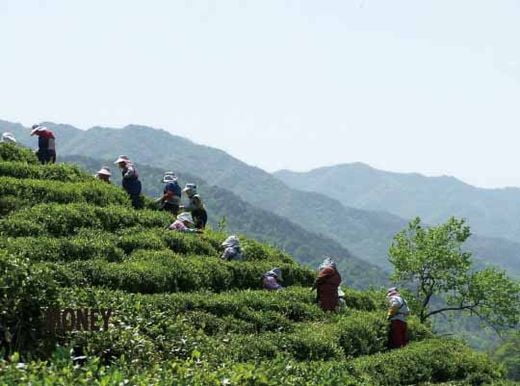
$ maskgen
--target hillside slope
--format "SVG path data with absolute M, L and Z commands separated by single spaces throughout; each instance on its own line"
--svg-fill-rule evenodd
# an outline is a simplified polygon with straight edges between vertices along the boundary
M 84 131 L 65 125 L 44 123 L 58 134 L 58 156 L 79 154 L 98 159 L 111 159 L 120 154 L 128 154 L 136 163 L 182 171 L 202 178 L 209 184 L 230 190 L 248 203 L 281 216 L 311 232 L 321 234 L 336 241 L 361 259 L 380 265 L 385 266 L 389 239 L 407 223 L 400 218 L 387 213 L 362 210 L 346 207 L 337 201 L 321 194 L 305 192 L 292 189 L 265 171 L 248 165 L 220 150 L 196 144 L 184 138 L 172 135 L 165 131 L 142 126 L 131 125 L 121 129 L 114 129 L 97 127 Z M 23 143 L 34 145 L 34 139 L 28 137 L 27 132 L 21 125 L 0 121 L 0 130 L 9 130 L 15 133 Z
M 289 253 L 302 263 L 315 267 L 322 261 L 324 255 L 337 257 L 338 267 L 345 283 L 354 288 L 382 287 L 386 285 L 389 276 L 379 268 L 357 258 L 335 241 L 320 235 L 309 232 L 297 225 L 273 213 L 254 207 L 226 189 L 210 185 L 200 178 L 178 171 L 179 183 L 196 182 L 209 212 L 209 222 L 214 228 L 218 228 L 218 222 L 225 218 L 226 229 L 232 232 L 243 233 L 261 241 L 273 244 Z M 144 165 L 138 165 L 143 185 L 143 193 L 153 197 L 159 197 L 162 192 L 163 186 L 161 182 L 164 170 Z M 79 156 L 67 156 L 61 158 L 65 162 L 70 162 L 84 167 L 92 174 L 99 169 L 100 165 L 112 163 Z M 121 180 L 119 173 L 114 173 L 113 183 L 118 186 Z
M 390 385 L 451 382 L 488 383 L 501 379 L 504 373 L 485 355 L 474 352 L 460 342 L 437 338 L 413 317 L 409 321 L 411 344 L 404 349 L 387 351 L 385 343 L 388 333 L 381 293 L 345 289 L 348 311 L 334 315 L 322 312 L 316 305 L 309 287 L 315 274 L 279 250 L 245 238 L 246 260 L 237 262 L 224 262 L 219 257 L 218 246 L 227 235 L 209 230 L 203 234 L 182 234 L 164 230 L 170 219 L 166 213 L 150 210 L 134 211 L 122 189 L 94 180 L 71 165 L 39 166 L 31 153 L 15 146 L 0 144 L 0 167 L 4 199 L 10 204 L 0 220 L 0 305 L 4 311 L 0 316 L 4 336 L 11 337 L 1 343 L 12 355 L 10 361 L 0 361 L 0 384 L 72 384 L 117 385 L 121 384 L 250 385 L 384 384 Z M 286 289 L 273 292 L 258 290 L 260 274 L 274 266 L 282 267 Z M 97 314 L 109 315 L 102 329 L 92 329 L 93 323 L 74 322 L 70 313 L 78 310 L 94 319 Z M 43 324 L 42 313 L 49 307 L 69 313 L 59 324 Z

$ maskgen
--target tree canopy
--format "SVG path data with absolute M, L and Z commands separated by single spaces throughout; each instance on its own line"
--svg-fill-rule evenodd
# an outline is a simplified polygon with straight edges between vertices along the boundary
M 472 234 L 464 219 L 457 219 L 452 217 L 446 223 L 432 227 L 423 227 L 420 218 L 416 218 L 409 223 L 408 227 L 396 235 L 389 251 L 389 259 L 394 268 L 392 279 L 402 283 L 413 291 L 418 310 L 417 314 L 422 322 L 434 315 L 451 311 L 461 311 L 476 315 L 495 329 L 513 328 L 518 326 L 520 317 L 520 283 L 494 267 L 488 267 L 481 270 L 475 270 L 472 264 L 472 253 L 463 249 L 463 244 Z

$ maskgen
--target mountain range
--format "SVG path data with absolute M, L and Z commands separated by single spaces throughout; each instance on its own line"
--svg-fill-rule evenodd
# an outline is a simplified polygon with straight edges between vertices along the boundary
M 359 176 L 321 173 L 310 175 L 282 171 L 273 175 L 243 162 L 220 150 L 196 144 L 184 138 L 159 130 L 144 126 L 130 125 L 122 129 L 97 127 L 84 131 L 68 125 L 62 125 L 45 122 L 47 126 L 54 130 L 57 135 L 58 157 L 66 155 L 79 155 L 98 160 L 112 160 L 120 154 L 127 154 L 139 165 L 152 165 L 156 176 L 165 170 L 171 170 L 204 182 L 216 197 L 212 209 L 219 215 L 231 219 L 230 211 L 234 210 L 233 206 L 245 205 L 263 219 L 263 225 L 267 229 L 258 230 L 255 236 L 282 246 L 299 259 L 315 262 L 333 246 L 339 255 L 348 260 L 365 263 L 368 270 L 375 273 L 374 264 L 384 270 L 388 270 L 387 252 L 393 236 L 406 225 L 411 216 L 420 215 L 429 225 L 444 221 L 450 216 L 463 214 L 462 209 L 449 211 L 449 204 L 443 205 L 436 217 L 423 215 L 421 209 L 414 212 L 415 208 L 430 207 L 433 214 L 440 200 L 437 196 L 415 195 L 412 190 L 402 198 L 398 198 L 397 180 L 390 193 L 384 190 L 385 182 L 382 178 L 378 189 L 369 190 L 370 179 L 358 171 Z M 470 218 L 469 223 L 474 231 L 483 235 L 473 236 L 468 248 L 473 249 L 481 264 L 498 264 L 514 275 L 520 274 L 520 243 L 512 237 L 514 225 L 504 230 L 504 234 L 484 231 L 478 220 L 474 225 L 473 218 L 478 217 L 478 212 Z M 28 136 L 28 130 L 21 125 L 0 120 L 0 130 L 13 132 L 23 144 L 35 146 L 35 139 Z M 283 244 L 284 232 L 289 229 L 298 236 L 293 240 L 299 240 L 291 248 Z M 454 189 L 449 182 L 459 185 L 459 181 L 452 178 L 440 178 L 447 195 Z M 218 196 L 225 197 L 226 205 L 217 210 Z M 343 184 L 348 185 L 348 193 L 342 196 Z M 250 232 L 263 228 L 256 224 L 254 229 L 246 229 Z M 428 191 L 429 181 L 426 188 L 414 188 L 423 191 Z M 471 202 L 474 196 L 470 194 L 466 201 Z M 270 226 L 271 222 L 281 224 L 277 227 Z M 366 170 L 372 170 L 377 176 L 376 170 L 363 166 Z M 394 207 L 392 203 L 406 201 Z M 510 224 L 514 224 L 514 219 L 509 217 Z M 469 212 L 472 205 L 466 205 Z M 507 209 L 500 209 L 504 214 Z M 321 175 L 326 174 L 330 179 Z

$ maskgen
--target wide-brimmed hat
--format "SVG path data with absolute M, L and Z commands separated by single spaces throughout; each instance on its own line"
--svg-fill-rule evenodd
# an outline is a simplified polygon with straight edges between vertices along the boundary
M 165 183 L 173 182 L 177 180 L 177 178 L 174 172 L 166 172 L 163 177 L 162 182 Z
M 110 176 L 112 175 L 110 169 L 107 167 L 102 167 L 98 172 L 97 170 L 96 175 L 103 175 Z
M 45 127 L 38 124 L 36 124 L 31 127 L 32 131 L 31 129 L 31 135 L 32 135 L 40 131 L 46 130 L 45 129 Z
M 6 132 L 2 134 L 2 138 L 1 140 L 2 142 L 17 143 L 16 139 L 13 134 L 9 132 Z
M 196 184 L 192 183 L 187 183 L 184 189 L 183 188 L 183 192 L 191 192 L 195 193 L 197 188 Z
M 280 281 L 282 281 L 282 272 L 280 268 L 273 268 L 273 269 L 267 272 L 266 275 L 270 276 L 274 276 L 275 277 Z
M 190 224 L 194 224 L 194 222 L 191 213 L 187 212 L 182 212 L 177 216 L 177 220 L 184 222 L 189 222 Z
M 324 269 L 326 267 L 332 267 L 335 269 L 337 269 L 335 261 L 330 257 L 325 257 L 322 263 L 320 264 L 319 269 L 320 270 Z
M 390 287 L 392 288 L 388 288 L 387 292 L 387 296 L 394 295 L 392 294 L 397 294 L 398 292 L 398 288 L 396 287 Z
M 120 155 L 116 161 L 113 163 L 116 164 L 123 162 L 126 163 L 130 162 L 130 158 L 129 160 L 128 156 L 124 155 Z

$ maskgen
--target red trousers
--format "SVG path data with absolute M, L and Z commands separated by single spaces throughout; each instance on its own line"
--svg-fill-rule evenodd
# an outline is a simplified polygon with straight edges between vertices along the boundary
M 393 349 L 394 348 L 404 347 L 408 343 L 407 334 L 407 323 L 400 320 L 391 320 L 390 332 L 389 343 L 389 348 Z

